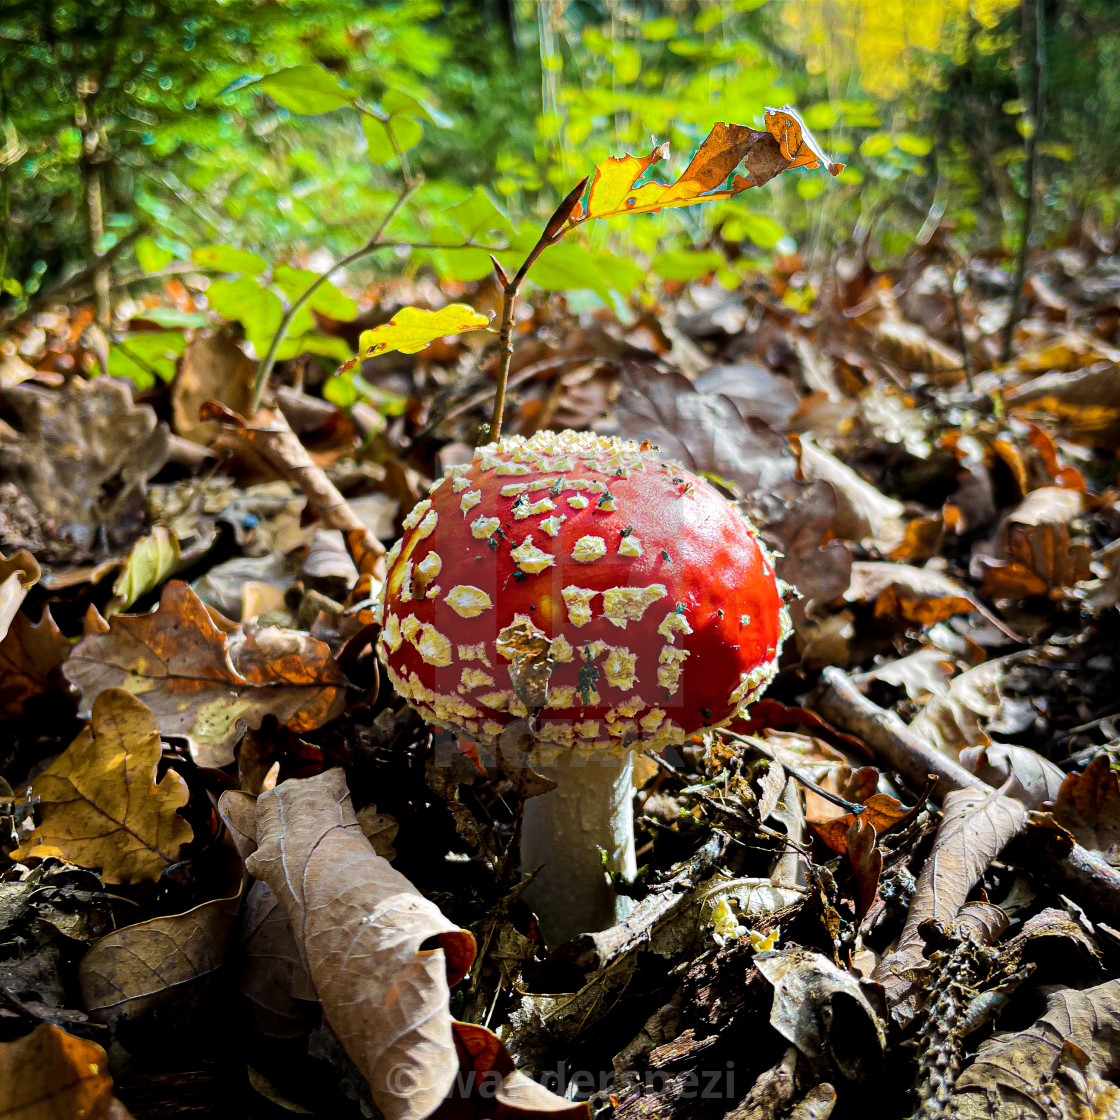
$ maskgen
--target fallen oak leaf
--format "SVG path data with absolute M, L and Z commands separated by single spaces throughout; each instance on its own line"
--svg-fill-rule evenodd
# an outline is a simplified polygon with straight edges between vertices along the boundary
M 81 713 L 103 689 L 121 687 L 143 698 L 159 720 L 162 733 L 188 738 L 193 760 L 202 767 L 223 767 L 234 760 L 234 750 L 245 726 L 254 730 L 269 713 L 296 733 L 319 727 L 343 711 L 347 682 L 326 644 L 303 633 L 249 623 L 229 636 L 220 630 L 197 595 L 181 580 L 166 584 L 157 609 L 148 615 L 114 615 L 106 631 L 89 633 L 76 645 L 63 671 L 82 693 Z
M 871 828 L 876 836 L 904 825 L 922 809 L 921 800 L 908 809 L 890 795 L 875 793 L 863 801 L 863 812 L 857 816 L 853 813 L 825 820 L 810 819 L 808 823 L 813 831 L 826 846 L 838 854 L 850 853 L 850 827 L 858 821 Z
M 129 1114 L 114 1096 L 105 1050 L 95 1043 L 76 1037 L 49 1023 L 42 1023 L 29 1034 L 12 1042 L 0 1043 L 0 1117 L 16 1120 L 58 1120 L 63 1117 L 79 1117 L 83 1120 L 128 1120 Z
M 176 813 L 189 799 L 185 780 L 172 770 L 156 781 L 161 749 L 158 724 L 152 712 L 136 697 L 121 689 L 106 689 L 94 701 L 90 724 L 50 767 L 31 781 L 32 796 L 39 799 L 40 822 L 27 843 L 12 854 L 16 860 L 53 855 L 82 866 L 98 869 L 107 883 L 128 883 L 157 880 L 167 868 L 178 861 L 180 847 L 192 839 L 192 827 Z
M 17 718 L 22 715 L 27 701 L 48 691 L 71 650 L 70 642 L 57 627 L 48 607 L 44 607 L 39 623 L 32 623 L 26 614 L 17 613 L 0 645 L 0 718 Z

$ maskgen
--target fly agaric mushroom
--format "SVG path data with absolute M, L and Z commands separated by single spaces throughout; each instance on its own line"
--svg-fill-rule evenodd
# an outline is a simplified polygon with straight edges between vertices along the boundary
M 644 444 L 569 431 L 509 437 L 479 449 L 471 462 L 451 467 L 403 521 L 404 536 L 388 553 L 378 653 L 394 686 L 427 721 L 493 749 L 516 722 L 533 736 L 528 760 L 558 785 L 526 802 L 522 838 L 522 868 L 541 871 L 524 896 L 535 907 L 549 945 L 614 923 L 628 911 L 627 900 L 615 898 L 597 848 L 605 849 L 607 867 L 629 878 L 635 874 L 631 765 L 632 749 L 661 750 L 706 727 L 724 725 L 763 692 L 775 674 L 789 619 L 772 561 L 749 521 L 713 487 Z

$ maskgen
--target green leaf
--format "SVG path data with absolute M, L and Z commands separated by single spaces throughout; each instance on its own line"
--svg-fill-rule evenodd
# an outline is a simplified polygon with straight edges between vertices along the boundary
M 156 306 L 140 310 L 132 318 L 147 322 L 151 322 L 163 327 L 170 328 L 180 327 L 185 328 L 202 327 L 208 325 L 211 321 L 210 316 L 203 312 L 193 311 L 187 311 L 174 307 L 166 307 Z
M 876 133 L 864 139 L 860 146 L 861 154 L 869 158 L 879 157 L 886 154 L 893 146 L 892 138 L 887 133 Z
M 378 164 L 387 163 L 397 156 L 389 135 L 390 128 L 400 151 L 405 153 L 421 141 L 423 132 L 421 124 L 412 117 L 400 114 L 391 117 L 388 122 L 366 115 L 362 116 L 362 129 L 367 141 L 367 154 L 372 163 Z
M 261 79 L 257 85 L 280 106 L 300 115 L 313 115 L 328 112 L 352 103 L 357 95 L 345 88 L 334 74 L 315 64 L 305 64 L 282 70 Z
M 313 332 L 299 339 L 300 347 L 299 352 L 312 353 L 333 359 L 337 364 L 347 361 L 352 355 L 351 347 L 344 339 Z
M 348 322 L 357 317 L 359 310 L 357 303 L 328 280 L 319 285 L 308 301 L 308 306 L 313 310 L 338 321 Z M 294 303 L 320 275 L 312 270 L 294 268 L 287 265 L 278 265 L 273 270 L 272 279 L 274 284 Z
M 595 292 L 605 303 L 610 304 L 610 289 L 603 277 L 594 255 L 583 245 L 570 241 L 560 243 L 547 249 L 534 264 L 528 276 L 537 285 L 545 290 L 562 291 L 568 290 L 575 291 L 587 289 Z
M 430 257 L 432 265 L 441 279 L 462 282 L 468 282 L 480 280 L 493 273 L 493 267 L 488 254 L 485 250 L 473 248 L 456 249 L 452 247 L 431 252 Z
M 412 117 L 425 119 L 440 128 L 450 128 L 453 123 L 452 119 L 433 106 L 397 89 L 389 89 L 381 99 L 380 106 L 383 113 L 389 116 L 399 114 Z
M 108 616 L 127 609 L 143 596 L 158 588 L 179 568 L 181 561 L 180 544 L 174 531 L 166 525 L 156 524 L 149 535 L 143 537 L 134 544 L 124 567 L 113 587 L 113 598 L 107 606 L 104 613 Z
M 736 215 L 735 224 L 736 224 L 735 237 L 725 230 L 725 235 L 731 240 L 748 240 L 760 248 L 765 249 L 773 248 L 785 235 L 785 231 L 781 224 L 767 215 L 744 209 Z
M 260 256 L 247 250 L 225 245 L 214 245 L 195 249 L 191 254 L 192 260 L 202 267 L 216 271 L 254 276 L 259 275 L 267 269 L 267 262 Z
M 247 337 L 254 343 L 254 347 L 260 352 L 259 341 L 264 340 L 265 347 L 277 329 L 283 316 L 283 306 L 277 294 L 263 287 L 255 280 L 245 277 L 236 280 L 217 281 L 210 286 L 208 296 L 211 308 L 228 320 L 241 322 Z
M 135 332 L 110 346 L 108 360 L 108 375 L 129 378 L 141 390 L 146 390 L 154 386 L 157 377 L 168 383 L 175 375 L 177 361 L 187 346 L 185 335 L 180 331 Z
M 156 238 L 146 236 L 137 240 L 134 251 L 137 263 L 144 272 L 149 274 L 159 271 L 167 265 L 173 257 L 173 253 L 162 245 Z
M 16 278 L 6 277 L 0 283 L 0 291 L 18 298 L 23 294 L 23 287 Z
M 359 354 L 367 358 L 389 352 L 416 353 L 425 348 L 437 339 L 463 332 L 487 328 L 490 318 L 463 304 L 451 304 L 437 311 L 431 311 L 409 307 L 401 308 L 388 323 L 362 332 L 359 341 Z
M 696 279 L 719 268 L 724 262 L 721 254 L 713 250 L 700 251 L 673 250 L 658 254 L 651 263 L 652 270 L 664 280 L 673 281 L 688 281 Z
M 671 16 L 662 16 L 643 23 L 642 28 L 642 37 L 648 41 L 663 41 L 671 38 L 677 31 L 677 20 Z
M 897 135 L 894 139 L 894 143 L 902 151 L 913 156 L 924 156 L 929 154 L 933 147 L 933 141 L 931 137 L 921 136 L 908 132 L 904 132 Z
M 512 238 L 515 233 L 513 225 L 505 213 L 482 187 L 476 186 L 470 196 L 463 201 L 445 209 L 443 213 L 461 229 L 466 239 L 473 240 L 484 239 L 496 231 Z

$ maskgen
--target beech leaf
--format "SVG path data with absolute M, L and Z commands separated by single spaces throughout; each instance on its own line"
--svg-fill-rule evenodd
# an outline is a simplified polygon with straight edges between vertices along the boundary
M 94 702 L 91 723 L 57 759 L 31 782 L 34 796 L 39 798 L 41 820 L 27 844 L 12 855 L 18 859 L 55 855 L 85 867 L 98 869 L 106 883 L 127 883 L 155 880 L 178 859 L 180 847 L 192 839 L 192 827 L 176 813 L 189 799 L 185 780 L 171 770 L 157 783 L 156 778 L 161 752 L 159 727 L 152 712 L 142 702 L 122 689 L 107 689 Z
M 449 987 L 464 977 L 475 956 L 473 936 L 457 927 L 370 847 L 353 810 L 343 770 L 336 768 L 311 778 L 290 780 L 261 795 L 257 803 L 256 826 L 257 851 L 245 862 L 249 871 L 267 884 L 286 910 L 300 958 L 305 962 L 330 1027 L 369 1083 L 373 1098 L 388 1120 L 421 1120 L 445 1106 L 457 1115 L 456 1102 L 467 1097 L 496 1115 L 528 1117 L 544 1113 L 586 1119 L 587 1107 L 566 1102 L 517 1072 L 504 1044 L 487 1029 L 451 1020 Z M 246 799 L 244 794 L 223 795 L 223 812 Z
M 49 1023 L 41 1023 L 33 1032 L 12 1042 L 0 1043 L 0 1117 L 16 1120 L 60 1120 L 63 1116 L 84 1120 L 126 1120 L 129 1114 L 114 1097 L 106 1053 L 95 1043 L 76 1037 Z
M 269 713 L 296 732 L 314 730 L 340 713 L 344 705 L 346 680 L 326 644 L 303 633 L 251 622 L 230 637 L 217 627 L 199 598 L 184 581 L 173 581 L 165 585 L 157 611 L 146 615 L 114 615 L 106 632 L 88 634 L 77 644 L 63 671 L 82 692 L 82 714 L 102 689 L 119 687 L 142 697 L 160 721 L 162 734 L 184 736 L 190 741 L 192 757 L 199 766 L 225 766 L 234 760 L 234 749 L 245 728 L 256 729 Z
M 426 349 L 434 340 L 447 336 L 489 327 L 490 317 L 464 304 L 451 304 L 436 311 L 407 307 L 398 311 L 389 322 L 362 332 L 359 341 L 359 352 L 363 359 L 394 351 L 410 354 Z M 344 364 L 343 369 L 351 368 L 359 359 L 354 359 Z

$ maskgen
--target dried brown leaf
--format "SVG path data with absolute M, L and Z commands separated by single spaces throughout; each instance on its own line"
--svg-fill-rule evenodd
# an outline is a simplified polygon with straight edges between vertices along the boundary
M 882 852 L 877 845 L 877 832 L 873 824 L 862 815 L 853 819 L 846 835 L 847 854 L 857 884 L 856 913 L 857 922 L 861 922 L 875 899 L 883 866 Z
M 42 1023 L 31 1033 L 12 1042 L 0 1043 L 0 1116 L 6 1120 L 70 1120 L 127 1120 L 129 1114 L 114 1096 L 105 1050 L 96 1044 L 69 1034 L 52 1024 Z
M 59 630 L 50 613 L 49 607 L 44 607 L 40 623 L 34 624 L 24 613 L 18 613 L 13 620 L 7 634 L 0 643 L 0 718 L 16 718 L 22 715 L 26 702 L 33 697 L 45 693 L 54 686 L 60 669 L 70 651 L 70 643 Z
M 217 424 L 199 421 L 199 407 L 213 397 L 237 412 L 247 412 L 251 405 L 255 366 L 227 333 L 219 330 L 195 335 L 184 349 L 171 391 L 172 419 L 176 433 L 196 443 L 209 445 L 221 432 Z
M 850 828 L 857 821 L 871 829 L 873 837 L 892 829 L 914 814 L 915 808 L 907 808 L 890 795 L 874 793 L 863 802 L 864 812 L 856 816 L 853 812 L 823 820 L 815 818 L 809 822 L 814 832 L 824 844 L 837 853 L 843 854 L 849 851 Z
M 1003 632 L 1015 637 L 1002 622 L 960 584 L 939 572 L 900 564 L 881 562 L 854 562 L 852 566 L 851 583 L 844 597 L 846 601 L 873 604 L 875 618 L 891 618 L 928 627 L 957 615 L 976 611 Z
M 969 669 L 955 677 L 944 694 L 932 698 L 910 724 L 911 730 L 932 743 L 943 752 L 955 757 L 966 748 L 985 746 L 991 741 L 983 725 L 998 715 L 1002 701 L 1002 685 L 1011 664 L 1010 656 L 991 660 Z
M 79 562 L 93 557 L 103 534 L 110 548 L 126 548 L 144 526 L 143 500 L 147 481 L 166 462 L 170 432 L 149 407 L 134 405 L 128 384 L 102 377 L 89 382 L 76 376 L 57 392 L 26 383 L 4 391 L 4 401 L 20 417 L 22 432 L 8 437 L 0 429 L 0 482 L 12 481 L 32 502 L 51 539 L 39 558 L 53 562 Z
M 31 553 L 25 550 L 18 550 L 9 560 L 0 551 L 0 642 L 2 642 L 28 591 L 40 579 L 41 571 L 39 565 Z
M 1033 809 L 1057 798 L 1065 773 L 1051 762 L 1033 750 L 1013 744 L 991 743 L 985 746 L 969 747 L 960 752 L 959 761 L 965 768 L 993 787 L 1022 802 L 1028 808 Z
M 240 893 L 227 898 L 212 900 L 181 914 L 167 915 L 126 927 L 102 937 L 79 962 L 79 980 L 84 1006 L 94 1020 L 103 1022 L 143 1015 L 179 992 L 183 987 L 215 972 L 225 964 L 229 940 L 236 924 L 240 903 Z
M 99 869 L 104 880 L 115 884 L 155 880 L 179 858 L 179 848 L 193 838 L 190 825 L 176 813 L 189 800 L 185 781 L 172 770 L 155 782 L 161 753 L 159 727 L 152 712 L 137 697 L 117 688 L 100 693 L 93 705 L 91 724 L 32 784 L 33 795 L 40 799 L 40 822 L 28 842 L 14 856 L 19 859 L 56 855 L 82 866 Z
M 225 766 L 234 760 L 234 749 L 245 728 L 256 728 L 269 713 L 295 732 L 315 729 L 341 713 L 345 702 L 346 680 L 325 643 L 299 632 L 250 624 L 230 637 L 220 630 L 189 585 L 175 580 L 165 586 L 157 611 L 147 615 L 114 615 L 107 632 L 88 634 L 77 644 L 63 671 L 82 692 L 82 712 L 104 688 L 121 687 L 142 697 L 158 718 L 163 734 L 184 736 L 190 741 L 192 756 L 200 766 Z
M 1028 418 L 1042 412 L 1058 420 L 1060 434 L 1071 441 L 1109 450 L 1120 448 L 1120 368 L 1114 360 L 1096 363 L 1072 373 L 1050 372 L 1006 392 L 1005 400 L 1011 412 Z
M 1053 813 L 1055 820 L 1072 834 L 1079 844 L 1093 851 L 1099 852 L 1111 863 L 1115 864 L 1120 858 L 1120 781 L 1111 767 L 1108 755 L 1103 753 L 1096 756 L 1082 772 L 1067 775 L 1061 783 Z
M 874 335 L 877 348 L 890 361 L 907 370 L 932 375 L 943 375 L 949 373 L 958 373 L 963 377 L 963 360 L 960 352 L 934 338 L 918 325 L 891 319 L 883 319 L 876 325 Z M 954 384 L 958 378 L 948 381 L 939 378 L 937 384 Z
M 1114 1120 L 1120 1113 L 1120 1091 L 1107 1080 L 1120 1058 L 1120 980 L 1115 980 L 1081 991 L 1069 988 L 1049 994 L 1046 1013 L 1027 1029 L 996 1035 L 982 1044 L 973 1063 L 959 1076 L 951 1104 L 952 1115 L 964 1120 Z
M 949 792 L 944 799 L 943 816 L 931 853 L 924 863 L 896 949 L 882 960 L 875 971 L 875 979 L 883 984 L 894 1013 L 901 1019 L 909 1019 L 915 1010 L 916 988 L 911 972 L 923 964 L 925 942 L 919 927 L 930 918 L 948 924 L 955 920 L 970 891 L 991 862 L 1024 825 L 1027 813 L 1021 804 L 996 792 L 963 789 Z
M 449 987 L 465 975 L 475 954 L 473 937 L 453 924 L 371 848 L 352 809 L 343 771 L 335 769 L 313 778 L 288 781 L 261 796 L 257 806 L 257 851 L 246 860 L 250 872 L 262 878 L 282 902 L 326 1016 L 335 1034 L 368 1081 L 375 1101 L 390 1120 L 419 1120 L 435 1113 L 455 1085 L 457 1094 L 443 1105 L 449 1115 L 463 1115 L 464 1096 L 506 1116 L 532 1116 L 546 1111 L 586 1118 L 586 1109 L 561 1100 L 517 1073 L 503 1044 L 489 1030 L 453 1022 L 448 1011 Z

